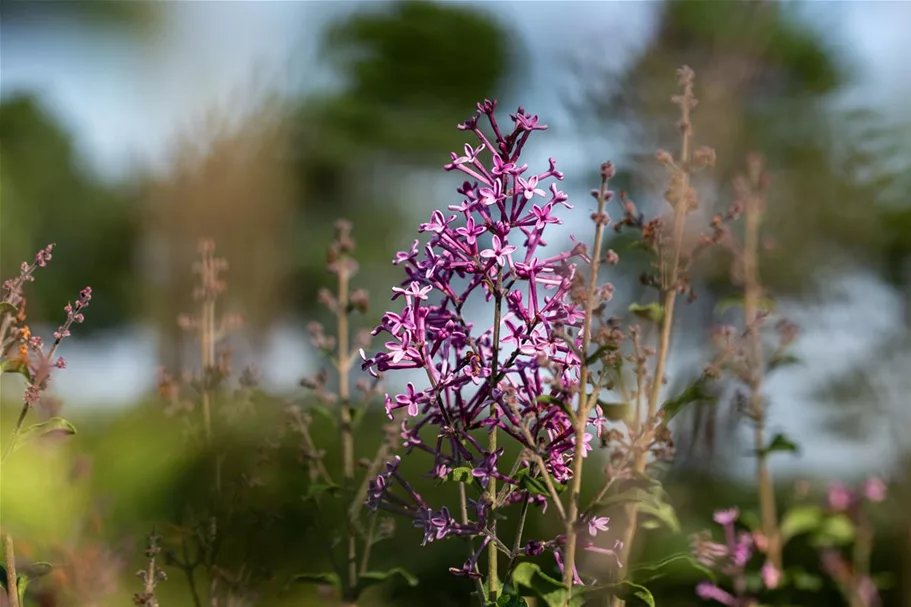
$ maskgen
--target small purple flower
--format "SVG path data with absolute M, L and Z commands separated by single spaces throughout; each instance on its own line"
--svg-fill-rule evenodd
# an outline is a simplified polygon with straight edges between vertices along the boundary
M 491 171 L 491 173 L 496 176 L 511 175 L 517 174 L 517 170 L 516 163 L 505 161 L 497 154 L 493 155 L 494 165 Z
M 716 511 L 713 516 L 713 520 L 720 525 L 725 526 L 731 525 L 736 521 L 739 516 L 739 510 L 736 506 L 731 508 L 723 510 Z
M 532 213 L 535 219 L 535 230 L 543 230 L 547 224 L 560 224 L 561 222 L 558 218 L 552 215 L 548 206 L 542 208 L 537 205 L 532 205 Z M 525 197 L 531 199 L 528 195 Z M 526 189 L 526 196 L 528 192 Z
M 414 298 L 422 300 L 427 300 L 428 298 L 427 294 L 432 290 L 432 286 L 426 286 L 422 287 L 418 282 L 412 281 L 407 289 L 399 287 L 393 287 L 393 291 L 398 294 L 404 294 L 408 298 Z
M 530 115 L 523 112 L 520 112 L 511 116 L 519 129 L 529 132 L 537 130 L 546 130 L 547 126 L 543 125 L 539 125 L 539 117 L 536 115 Z
M 476 237 L 486 231 L 486 227 L 482 225 L 476 226 L 473 218 L 469 217 L 466 222 L 465 226 L 456 229 L 456 233 L 460 236 L 464 237 L 466 243 L 473 246 L 477 241 Z
M 538 176 L 531 176 L 527 181 L 520 177 L 516 178 L 521 188 L 523 195 L 526 200 L 531 200 L 536 195 L 541 197 L 545 197 L 545 193 L 543 189 L 538 188 Z
M 490 187 L 480 188 L 479 191 L 481 203 L 488 207 L 498 203 L 503 197 L 503 186 L 500 179 L 494 179 Z
M 593 516 L 588 522 L 588 527 L 590 535 L 593 537 L 597 535 L 598 531 L 608 531 L 609 529 L 608 525 L 609 521 L 609 517 L 597 517 Z
M 391 360 L 393 364 L 397 364 L 407 358 L 413 361 L 417 361 L 420 356 L 419 352 L 411 345 L 412 336 L 410 331 L 405 331 L 401 337 L 401 341 L 395 342 L 394 341 L 386 342 L 385 345 L 391 356 Z
M 752 555 L 753 547 L 753 538 L 751 534 L 745 531 L 743 531 L 738 534 L 736 542 L 732 551 L 732 561 L 735 567 L 742 569 L 749 560 Z
M 420 226 L 420 232 L 428 231 L 433 232 L 438 234 L 443 232 L 447 228 L 448 224 L 456 219 L 456 215 L 450 216 L 447 220 L 441 211 L 435 209 L 431 216 L 431 221 Z
M 410 250 L 397 252 L 394 260 L 392 264 L 397 265 L 414 260 L 418 253 L 419 240 L 415 239 Z
M 515 246 L 504 244 L 499 237 L 495 235 L 492 240 L 492 248 L 481 251 L 479 255 L 483 258 L 494 258 L 499 266 L 505 266 L 509 255 L 517 250 Z
M 484 143 L 475 148 L 468 144 L 464 144 L 464 156 L 459 157 L 454 153 L 451 154 L 453 162 L 456 165 L 475 162 L 479 154 L 485 147 Z
M 408 407 L 408 414 L 413 417 L 418 415 L 422 402 L 427 400 L 424 397 L 423 393 L 417 394 L 413 383 L 409 382 L 406 387 L 406 393 L 397 395 L 395 398 L 398 407 Z

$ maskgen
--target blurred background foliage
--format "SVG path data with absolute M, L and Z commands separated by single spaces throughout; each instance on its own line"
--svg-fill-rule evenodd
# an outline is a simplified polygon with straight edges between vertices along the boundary
M 252 362 L 267 354 L 270 334 L 324 315 L 316 304 L 317 290 L 327 283 L 324 252 L 336 218 L 354 219 L 361 285 L 371 290 L 374 304 L 364 326 L 379 318 L 390 285 L 400 277 L 388 261 L 413 239 L 414 228 L 432 209 L 457 202 L 435 176 L 464 139 L 455 128 L 482 98 L 515 98 L 548 121 L 529 84 L 536 72 L 569 115 L 572 129 L 553 129 L 547 136 L 596 138 L 598 149 L 622 141 L 619 182 L 647 212 L 658 212 L 664 177 L 651 158 L 658 147 L 674 149 L 678 141 L 670 104 L 675 67 L 688 63 L 697 73 L 696 140 L 717 150 L 718 166 L 699 186 L 707 206 L 701 221 L 732 202 L 731 182 L 753 150 L 766 156 L 773 181 L 765 230 L 771 244 L 761 264 L 768 288 L 800 309 L 829 304 L 830 288 L 848 274 L 866 275 L 891 290 L 902 308 L 885 339 L 846 372 L 817 386 L 814 400 L 826 403 L 816 429 L 863 444 L 888 439 L 897 446 L 888 462 L 896 472 L 898 502 L 908 493 L 908 440 L 907 371 L 911 366 L 911 203 L 911 115 L 881 111 L 868 90 L 846 95 L 865 76 L 855 54 L 826 25 L 811 22 L 802 3 L 676 1 L 652 4 L 652 26 L 619 66 L 593 52 L 604 32 L 565 43 L 569 61 L 549 50 L 533 61 L 528 47 L 553 42 L 545 29 L 525 40 L 516 19 L 481 4 L 420 2 L 358 3 L 321 23 L 314 62 L 332 74 L 331 83 L 297 90 L 253 82 L 226 103 L 187 109 L 159 167 L 135 159 L 124 174 L 111 179 L 87 161 L 72 123 L 42 86 L 4 86 L 0 100 L 0 270 L 6 278 L 48 241 L 58 243 L 52 263 L 28 289 L 28 313 L 33 323 L 57 323 L 63 304 L 89 283 L 97 294 L 79 335 L 103 343 L 117 330 L 136 325 L 153 328 L 159 363 L 172 370 L 194 366 L 175 321 L 179 313 L 193 311 L 191 271 L 198 237 L 211 236 L 230 263 L 228 309 L 244 313 L 250 325 L 243 339 Z M 231 570 L 256 562 L 251 575 L 265 605 L 331 604 L 314 588 L 283 588 L 290 573 L 326 569 L 325 539 L 314 530 L 314 513 L 301 502 L 307 483 L 296 446 L 280 436 L 283 395 L 265 390 L 256 397 L 257 417 L 226 431 L 211 454 L 185 439 L 180 421 L 163 416 L 161 403 L 149 398 L 112 408 L 72 407 L 67 413 L 82 431 L 67 443 L 20 453 L 2 472 L 2 524 L 19 536 L 22 558 L 63 564 L 38 592 L 43 605 L 123 605 L 139 585 L 132 575 L 142 564 L 142 537 L 155 523 L 169 538 L 203 502 L 215 452 L 230 452 L 229 478 L 263 477 L 232 529 L 222 565 Z M 4 2 L 0 3 L 4 45 L 14 34 L 56 27 L 116 33 L 136 48 L 155 49 L 176 25 L 170 4 L 147 2 Z M 446 572 L 463 557 L 458 541 L 419 548 L 415 531 L 404 526 L 375 552 L 381 565 L 404 565 L 422 579 L 415 590 L 396 583 L 376 588 L 361 605 L 463 605 L 470 585 Z M 729 475 L 731 457 L 692 460 L 671 475 L 670 488 L 688 532 L 705 527 L 713 507 L 751 503 L 754 488 Z M 899 511 L 884 513 L 874 562 L 898 579 L 885 604 L 911 606 L 911 518 Z M 699 299 L 680 340 L 702 342 L 716 302 L 730 293 L 729 258 L 710 255 L 698 269 Z M 680 444 L 711 443 L 710 453 L 739 455 L 738 433 L 725 429 L 731 410 L 705 404 L 680 421 Z M 692 605 L 694 579 L 666 578 L 656 592 L 659 605 Z M 612 281 L 634 287 L 640 268 L 620 237 L 613 244 L 625 261 Z M 161 589 L 162 605 L 186 605 L 185 580 L 175 570 Z M 570 187 L 583 191 L 601 156 L 564 169 Z M 17 380 L 4 377 L 3 437 L 5 441 L 16 407 Z M 686 537 L 650 539 L 645 549 L 652 555 L 686 549 Z M 379 439 L 379 419 L 368 416 L 362 428 L 364 453 Z M 802 605 L 833 605 L 833 594 L 819 593 Z M 258 453 L 273 444 L 268 466 L 256 466 Z M 117 379 L 103 374 L 78 381 L 108 383 Z M 320 437 L 331 454 L 333 435 L 329 427 Z M 800 556 L 808 570 L 817 567 L 813 553 Z M 782 481 L 782 500 L 790 494 L 791 478 Z M 796 370 L 791 386 L 809 382 Z M 598 20 L 577 16 L 580 27 Z

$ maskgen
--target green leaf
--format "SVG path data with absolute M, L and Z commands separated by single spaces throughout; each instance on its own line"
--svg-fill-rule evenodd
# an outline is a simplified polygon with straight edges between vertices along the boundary
M 599 508 L 606 508 L 615 507 L 622 504 L 635 504 L 637 511 L 650 515 L 674 532 L 679 532 L 680 524 L 673 507 L 664 500 L 663 495 L 664 491 L 659 484 L 649 489 L 634 487 L 611 495 L 595 504 Z
M 452 469 L 446 476 L 446 480 L 458 482 L 471 482 L 474 478 L 472 474 L 472 467 L 463 466 Z
M 22 566 L 16 577 L 16 584 L 20 605 L 25 605 L 25 592 L 31 580 L 48 574 L 52 569 L 52 564 L 45 562 L 38 562 L 30 565 Z M 0 563 L 0 588 L 8 592 L 7 579 L 7 571 L 4 563 Z
M 361 422 L 364 418 L 366 409 L 362 407 L 351 409 L 352 421 L 352 427 L 356 429 L 360 426 Z
M 639 317 L 650 321 L 658 325 L 664 319 L 664 309 L 662 305 L 656 302 L 651 302 L 653 303 L 643 305 L 643 304 L 634 303 L 629 306 L 629 312 L 630 312 Z
M 50 434 L 59 433 L 66 435 L 72 435 L 76 434 L 76 428 L 68 421 L 59 417 L 53 417 L 44 422 L 34 424 L 28 427 L 17 435 L 13 449 L 17 450 L 23 446 L 27 442 L 46 436 Z
M 517 565 L 512 576 L 513 582 L 524 590 L 522 596 L 533 596 L 539 598 L 549 607 L 565 607 L 569 594 L 569 588 L 560 581 L 553 578 L 542 572 L 538 565 L 528 562 L 522 562 Z
M 764 457 L 774 452 L 784 452 L 799 453 L 799 446 L 782 433 L 776 433 L 767 447 L 762 450 L 759 455 Z
M 839 514 L 824 519 L 814 537 L 814 544 L 825 546 L 843 546 L 849 544 L 854 540 L 856 533 L 856 529 L 854 524 L 850 517 L 845 514 Z
M 683 390 L 678 396 L 667 401 L 662 405 L 661 409 L 664 415 L 664 423 L 668 423 L 674 417 L 682 411 L 685 406 L 695 402 L 702 401 L 713 404 L 717 402 L 717 398 L 706 390 L 708 381 L 705 377 L 701 377 Z
M 36 562 L 22 568 L 23 572 L 33 579 L 47 575 L 53 570 L 53 564 L 46 562 Z
M 822 578 L 816 575 L 808 573 L 799 567 L 786 572 L 786 576 L 796 590 L 817 591 L 823 587 L 823 582 Z
M 792 365 L 802 364 L 804 362 L 798 357 L 791 354 L 778 354 L 771 358 L 768 363 L 768 370 L 771 371 L 781 367 Z
M 885 590 L 894 588 L 896 584 L 895 575 L 891 572 L 881 572 L 870 576 L 877 589 Z
M 14 359 L 7 359 L 0 362 L 0 373 L 17 373 L 22 375 L 27 379 L 32 379 L 26 363 L 18 358 Z
M 537 468 L 523 468 L 516 473 L 515 478 L 519 483 L 519 486 L 523 489 L 527 490 L 533 494 L 542 495 L 549 498 L 550 492 L 545 481 L 540 476 L 535 476 L 534 472 L 537 472 Z M 554 489 L 559 495 L 566 490 L 566 485 L 554 482 Z
M 341 491 L 341 487 L 335 484 L 311 483 L 308 488 L 306 495 L 302 498 L 305 500 L 318 500 L 323 495 L 327 493 L 333 496 L 337 495 Z
M 356 593 L 359 594 L 368 587 L 385 582 L 393 578 L 398 577 L 402 578 L 410 587 L 414 587 L 418 585 L 418 579 L 412 574 L 401 567 L 397 567 L 384 572 L 376 571 L 369 571 L 362 573 L 359 577 L 356 587 Z
M 495 605 L 497 607 L 528 607 L 528 603 L 523 597 L 513 594 L 505 594 L 499 596 Z
M 307 573 L 292 575 L 292 582 L 311 583 L 319 585 L 330 585 L 341 589 L 341 582 L 339 576 L 333 572 L 329 572 L 325 573 Z
M 762 527 L 762 523 L 759 515 L 755 511 L 749 510 L 741 513 L 738 521 L 752 531 L 761 531 Z
M 14 315 L 18 314 L 18 308 L 9 302 L 8 301 L 0 302 L 0 315 L 5 314 L 9 314 Z
M 786 543 L 795 536 L 815 531 L 819 527 L 822 522 L 824 514 L 820 507 L 813 505 L 802 505 L 793 507 L 786 512 L 781 522 L 780 531 L 782 543 Z
M 587 357 L 586 362 L 589 366 L 599 361 L 602 356 L 606 353 L 616 351 L 619 347 L 615 344 L 608 344 L 600 347 L 593 353 Z
M 637 507 L 637 511 L 650 515 L 657 521 L 663 524 L 674 533 L 680 532 L 680 524 L 673 507 L 668 503 L 657 499 L 655 502 L 640 502 Z
M 626 602 L 627 605 L 645 605 L 649 607 L 655 607 L 655 601 L 653 595 L 646 587 L 627 580 L 620 582 L 596 586 L 578 587 L 574 589 L 572 597 L 568 603 L 569 607 L 583 607 L 587 601 L 597 598 L 605 598 L 609 596 L 614 596 Z
M 680 570 L 682 565 L 686 568 L 693 569 L 699 573 L 700 578 L 706 578 L 714 582 L 715 578 L 714 572 L 709 568 L 701 564 L 691 555 L 687 553 L 678 553 L 664 558 L 654 563 L 644 564 L 631 569 L 630 577 L 638 583 L 643 584 L 647 582 L 667 576 L 672 572 L 668 570 Z
M 307 407 L 306 411 L 322 418 L 327 421 L 334 427 L 338 425 L 338 417 L 330 408 L 324 405 L 315 405 Z

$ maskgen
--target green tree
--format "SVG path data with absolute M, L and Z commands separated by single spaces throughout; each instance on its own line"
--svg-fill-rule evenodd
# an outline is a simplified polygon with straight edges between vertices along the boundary
M 107 185 L 89 171 L 79 158 L 70 136 L 32 94 L 18 94 L 7 98 L 0 105 L 0 190 L 3 196 L 0 211 L 0 274 L 5 277 L 17 275 L 20 262 L 32 259 L 36 251 L 49 243 L 56 243 L 52 265 L 29 287 L 28 308 L 30 318 L 53 323 L 62 320 L 64 303 L 75 299 L 82 288 L 90 284 L 102 296 L 93 301 L 94 312 L 85 329 L 114 325 L 126 319 L 131 301 L 129 277 L 136 232 L 135 203 L 128 194 Z

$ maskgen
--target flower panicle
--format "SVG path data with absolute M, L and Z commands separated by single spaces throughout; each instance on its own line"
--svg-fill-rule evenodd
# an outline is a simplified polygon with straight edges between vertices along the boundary
M 443 169 L 466 177 L 456 190 L 462 202 L 434 212 L 418 229 L 419 238 L 391 261 L 404 270 L 404 280 L 391 290 L 395 308 L 386 312 L 372 334 L 384 337 L 384 348 L 370 356 L 361 349 L 362 368 L 373 374 L 412 370 L 421 372 L 422 381 L 411 380 L 401 394 L 385 394 L 387 417 L 407 412 L 400 429 L 406 456 L 421 451 L 432 458 L 427 477 L 475 482 L 483 490 L 464 504 L 462 520 L 455 520 L 447 508 L 430 506 L 398 472 L 398 459 L 372 482 L 367 506 L 408 516 L 425 531 L 424 544 L 453 535 L 479 536 L 484 544 L 498 541 L 491 531 L 493 510 L 506 503 L 523 503 L 544 509 L 548 502 L 541 494 L 528 489 L 529 478 L 538 488 L 546 484 L 565 485 L 573 478 L 572 463 L 577 448 L 587 453 L 606 420 L 599 407 L 590 414 L 591 431 L 578 446 L 569 406 L 580 386 L 583 361 L 580 356 L 585 303 L 573 295 L 580 280 L 575 263 L 590 263 L 585 247 L 576 243 L 571 250 L 554 253 L 545 250 L 550 227 L 563 223 L 558 211 L 573 208 L 557 183 L 564 178 L 552 158 L 544 171 L 532 172 L 520 157 L 531 134 L 548 128 L 523 108 L 510 115 L 513 130 L 506 132 L 495 116 L 496 101 L 479 102 L 476 114 L 458 127 L 476 136 L 477 144 L 466 144 L 461 153 L 453 153 Z M 510 470 L 500 461 L 503 451 L 477 441 L 476 432 L 495 430 L 518 444 L 524 453 Z M 468 320 L 463 312 L 471 302 L 498 305 L 493 324 L 479 325 Z M 579 522 L 593 535 L 607 529 L 608 519 L 594 516 Z M 455 573 L 476 578 L 479 550 Z M 560 542 L 550 541 L 533 544 L 559 556 Z M 493 478 L 500 489 L 495 496 L 485 489 Z M 610 292 L 598 292 L 599 297 L 609 300 Z

